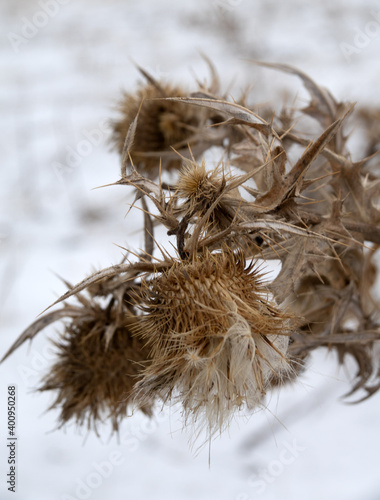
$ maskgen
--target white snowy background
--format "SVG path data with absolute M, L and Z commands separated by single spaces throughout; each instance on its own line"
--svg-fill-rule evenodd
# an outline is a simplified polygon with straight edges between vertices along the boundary
M 250 83 L 257 101 L 281 98 L 276 90 L 286 86 L 304 96 L 301 83 L 294 77 L 255 67 L 247 58 L 294 64 L 332 91 L 338 99 L 380 105 L 380 13 L 380 2 L 353 0 L 322 1 L 226 0 L 159 1 L 101 0 L 39 0 L 0 1 L 1 38 L 0 43 L 0 134 L 1 140 L 0 193 L 0 356 L 24 329 L 48 305 L 66 289 L 53 272 L 75 283 L 94 268 L 105 267 L 120 261 L 121 251 L 114 243 L 136 249 L 142 246 L 138 212 L 125 218 L 131 196 L 126 187 L 92 188 L 118 180 L 118 155 L 110 149 L 104 122 L 115 115 L 114 107 L 123 90 L 133 90 L 139 77 L 133 60 L 159 78 L 186 84 L 208 77 L 208 69 L 198 53 L 202 51 L 212 59 L 226 88 L 230 83 L 237 96 Z M 55 327 L 40 333 L 29 348 L 25 345 L 0 366 L 0 498 L 24 500 L 112 499 L 325 500 L 380 500 L 380 395 L 356 406 L 345 405 L 338 399 L 349 389 L 355 366 L 338 369 L 334 355 L 322 350 L 312 357 L 307 371 L 296 384 L 271 397 L 268 410 L 236 418 L 230 430 L 211 444 L 211 465 L 207 446 L 198 453 L 188 447 L 189 434 L 182 432 L 179 409 L 164 410 L 152 423 L 137 414 L 124 422 L 119 439 L 109 437 L 109 427 L 102 428 L 100 438 L 72 426 L 55 431 L 57 412 L 44 412 L 53 401 L 53 395 L 32 392 L 52 362 L 48 338 L 54 336 Z M 17 384 L 17 494 L 7 492 L 6 400 L 8 384 Z M 68 151 L 78 153 L 69 162 Z M 89 147 L 88 135 L 97 141 Z

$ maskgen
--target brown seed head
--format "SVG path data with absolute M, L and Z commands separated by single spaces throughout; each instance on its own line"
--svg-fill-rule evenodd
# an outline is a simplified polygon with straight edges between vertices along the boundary
M 158 86 L 149 83 L 140 87 L 135 94 L 125 94 L 124 98 L 120 105 L 122 118 L 113 124 L 113 140 L 121 155 L 125 139 L 130 125 L 140 110 L 137 126 L 131 153 L 132 161 L 136 166 L 152 176 L 156 175 L 158 171 L 160 152 L 172 153 L 171 159 L 162 158 L 163 166 L 168 169 L 179 168 L 182 160 L 170 148 L 178 149 L 185 148 L 200 125 L 204 123 L 207 112 L 201 108 L 177 102 L 153 99 L 169 97 L 183 97 L 188 95 L 182 87 L 167 85 Z M 157 153 L 157 155 L 148 156 L 144 153 Z
M 139 328 L 140 335 L 151 350 L 152 364 L 145 369 L 135 389 L 136 399 L 140 404 L 157 395 L 165 401 L 173 396 L 182 402 L 186 417 L 203 418 L 210 435 L 226 426 L 235 409 L 242 407 L 244 403 L 251 408 L 260 405 L 274 373 L 278 376 L 285 376 L 290 369 L 286 358 L 289 330 L 289 317 L 279 310 L 270 299 L 257 271 L 252 264 L 247 266 L 243 254 L 224 251 L 216 254 L 207 253 L 189 262 L 175 261 L 170 269 L 145 284 L 144 311 Z
M 142 341 L 134 336 L 131 331 L 136 324 L 136 319 L 126 319 L 124 326 L 117 327 L 106 347 L 106 330 L 107 326 L 105 315 L 100 315 L 96 318 L 90 319 L 83 317 L 80 321 L 76 321 L 67 326 L 63 338 L 56 343 L 59 358 L 43 381 L 41 391 L 51 390 L 59 391 L 52 408 L 60 408 L 60 418 L 61 426 L 73 418 L 81 426 L 87 421 L 88 428 L 93 427 L 96 431 L 96 424 L 104 417 L 111 419 L 113 431 L 117 431 L 120 421 L 126 416 L 132 390 L 139 374 L 148 357 L 148 351 L 143 345 Z M 145 404 L 140 407 L 147 414 L 151 414 L 151 406 Z
M 208 227 L 208 231 L 214 230 L 223 230 L 229 227 L 234 217 L 235 211 L 230 209 L 229 202 L 235 198 L 239 199 L 240 196 L 236 189 L 229 193 L 224 193 L 226 186 L 233 176 L 229 173 L 225 174 L 223 164 L 209 171 L 206 170 L 204 159 L 200 164 L 194 161 L 187 161 L 181 171 L 176 185 L 177 189 L 177 194 L 183 201 L 179 208 L 180 211 L 184 211 L 188 216 L 198 218 L 202 217 L 211 209 L 207 223 Z
M 199 163 L 192 161 L 186 162 L 180 173 L 177 183 L 178 195 L 188 200 L 189 205 L 193 208 L 199 206 L 205 208 L 213 203 L 222 191 L 225 184 L 225 178 L 220 168 L 209 171 L 206 170 L 205 162 L 203 159 L 200 165 Z

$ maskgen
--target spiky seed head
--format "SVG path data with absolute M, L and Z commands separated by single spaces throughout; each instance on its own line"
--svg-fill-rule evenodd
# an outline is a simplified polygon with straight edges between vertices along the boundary
M 208 222 L 208 230 L 222 230 L 230 226 L 233 217 L 227 203 L 235 196 L 240 197 L 239 193 L 234 192 L 233 195 L 224 193 L 227 183 L 232 177 L 229 172 L 225 173 L 223 164 L 211 170 L 206 170 L 205 162 L 203 159 L 200 164 L 195 161 L 186 161 L 181 171 L 176 185 L 178 197 L 184 201 L 180 206 L 180 210 L 185 212 L 192 217 L 199 218 L 206 214 L 216 201 L 217 202 L 211 211 Z
M 188 94 L 182 87 L 168 85 L 157 86 L 149 83 L 140 87 L 135 94 L 126 94 L 120 104 L 121 119 L 113 123 L 113 140 L 118 150 L 122 153 L 125 139 L 130 125 L 139 111 L 137 127 L 131 152 L 132 160 L 136 166 L 152 176 L 158 172 L 160 154 L 155 157 L 147 157 L 144 153 L 172 152 L 171 146 L 175 149 L 186 148 L 190 139 L 204 122 L 207 115 L 207 111 L 198 107 L 192 106 L 177 102 L 153 99 L 169 97 L 183 97 Z M 162 157 L 163 166 L 168 169 L 179 168 L 181 164 L 180 156 L 176 157 L 167 161 Z
M 109 418 L 112 424 L 113 431 L 118 431 L 119 423 L 126 416 L 133 388 L 138 379 L 138 375 L 148 358 L 148 351 L 140 340 L 131 332 L 136 325 L 136 319 L 125 319 L 124 325 L 116 328 L 111 338 L 106 338 L 107 325 L 105 315 L 100 316 L 96 319 L 89 319 L 85 317 L 68 325 L 62 338 L 56 342 L 58 353 L 58 359 L 44 379 L 40 391 L 59 391 L 51 408 L 60 408 L 60 424 L 63 425 L 73 418 L 79 426 L 87 423 L 87 427 L 96 429 L 96 425 L 104 418 Z M 146 414 L 151 414 L 151 405 L 145 402 L 140 408 Z
M 235 410 L 246 404 L 251 409 L 261 404 L 264 395 L 269 388 L 272 376 L 286 376 L 290 369 L 286 354 L 290 332 L 289 317 L 277 308 L 270 298 L 258 272 L 253 264 L 246 265 L 244 254 L 227 250 L 216 254 L 207 252 L 188 262 L 174 261 L 171 268 L 145 283 L 144 311 L 139 328 L 140 335 L 151 350 L 152 363 L 143 371 L 141 379 L 134 389 L 136 401 L 141 404 L 157 396 L 166 401 L 173 398 L 182 402 L 186 419 L 192 418 L 198 423 L 202 420 L 210 436 L 225 427 Z
M 194 161 L 186 160 L 180 172 L 176 185 L 176 196 L 180 201 L 178 208 L 180 213 L 186 213 L 190 222 L 197 222 L 208 213 L 207 220 L 203 220 L 203 232 L 216 234 L 221 231 L 228 230 L 227 234 L 223 237 L 225 244 L 231 248 L 242 249 L 249 255 L 257 254 L 259 246 L 254 238 L 249 235 L 240 235 L 232 231 L 234 223 L 244 222 L 244 214 L 237 209 L 238 205 L 244 202 L 237 187 L 231 188 L 230 184 L 235 179 L 228 167 L 221 162 L 218 166 L 210 170 L 206 169 L 204 158 L 201 163 Z M 220 248 L 220 242 L 218 242 L 210 248 Z
M 200 164 L 194 161 L 186 161 L 181 171 L 176 185 L 179 196 L 185 198 L 191 206 L 192 208 L 198 206 L 203 207 L 203 210 L 214 201 L 221 192 L 225 183 L 225 177 L 221 168 L 217 168 L 207 172 L 204 158 Z

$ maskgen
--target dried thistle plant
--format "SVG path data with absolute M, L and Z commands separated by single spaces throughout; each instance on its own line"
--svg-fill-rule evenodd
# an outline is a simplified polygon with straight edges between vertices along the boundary
M 51 407 L 60 410 L 59 421 L 61 426 L 72 420 L 78 424 L 97 431 L 97 423 L 106 420 L 111 422 L 113 431 L 118 431 L 121 420 L 127 416 L 128 410 L 132 411 L 132 391 L 143 369 L 150 363 L 149 350 L 135 334 L 139 319 L 129 303 L 133 282 L 121 283 L 119 278 L 112 278 L 94 283 L 87 288 L 88 294 L 76 293 L 77 304 L 65 304 L 64 307 L 41 317 L 25 330 L 11 350 L 27 340 L 31 340 L 39 331 L 58 320 L 65 319 L 64 331 L 54 343 L 57 355 L 57 360 L 43 379 L 39 391 L 55 391 L 57 397 Z M 137 407 L 148 415 L 152 414 L 153 400 L 150 404 L 145 404 Z M 10 355 L 10 350 L 3 359 Z
M 361 393 L 363 400 L 380 389 L 379 346 L 380 334 L 379 307 L 372 290 L 377 270 L 376 260 L 380 243 L 380 166 L 371 129 L 372 113 L 359 114 L 359 122 L 367 125 L 362 161 L 352 162 L 344 125 L 355 117 L 352 104 L 341 103 L 303 73 L 289 66 L 261 64 L 299 77 L 310 95 L 310 104 L 301 110 L 285 107 L 268 119 L 245 106 L 245 96 L 230 103 L 220 92 L 215 73 L 209 90 L 202 86 L 191 96 L 184 96 L 180 86 L 164 86 L 145 74 L 148 84 L 124 99 L 124 118 L 115 125 L 115 139 L 121 153 L 121 178 L 116 184 L 132 188 L 144 214 L 145 248 L 134 263 L 128 261 L 96 272 L 69 290 L 54 305 L 75 296 L 81 301 L 80 309 L 66 304 L 63 309 L 45 315 L 22 334 L 4 357 L 57 318 L 72 318 L 59 342 L 59 359 L 41 388 L 58 390 L 56 405 L 61 406 L 61 420 L 97 421 L 106 407 L 116 429 L 132 398 L 136 406 L 149 414 L 156 400 L 182 403 L 186 422 L 193 422 L 210 435 L 225 428 L 234 412 L 245 406 L 252 408 L 265 405 L 264 394 L 298 376 L 311 351 L 323 347 L 336 350 L 340 364 L 349 354 L 358 362 L 351 393 Z M 159 225 L 176 238 L 176 257 L 169 256 L 166 245 L 155 242 L 154 229 Z M 207 164 L 199 154 L 217 143 L 226 149 L 217 167 Z M 265 283 L 257 270 L 272 260 L 281 260 L 281 271 L 273 281 Z M 171 186 L 160 183 L 160 169 L 178 168 L 176 181 Z M 80 384 L 94 368 L 98 375 L 85 388 Z M 95 305 L 100 297 L 110 301 L 107 309 Z M 73 363 L 80 358 L 80 369 Z M 85 300 L 83 289 L 91 295 Z
M 66 327 L 64 335 L 56 344 L 58 351 L 58 359 L 44 379 L 40 391 L 56 391 L 57 395 L 52 407 L 60 410 L 60 422 L 63 424 L 73 419 L 81 426 L 87 421 L 87 427 L 96 429 L 97 422 L 106 419 L 110 420 L 114 431 L 118 430 L 120 421 L 127 416 L 128 405 L 131 409 L 131 393 L 141 370 L 147 364 L 148 356 L 148 350 L 143 344 L 133 333 L 136 321 L 125 317 L 123 321 L 123 326 L 116 328 L 107 344 L 106 334 L 107 328 L 107 320 L 103 317 L 106 311 L 96 311 L 94 319 L 78 320 L 74 321 Z M 147 404 L 139 408 L 146 414 L 151 415 L 152 405 Z
M 138 115 L 138 120 L 134 133 L 133 144 L 130 148 L 129 153 L 136 168 L 149 177 L 157 177 L 160 164 L 166 170 L 177 169 L 181 167 L 181 159 L 175 151 L 187 154 L 189 145 L 198 156 L 212 144 L 220 142 L 220 136 L 205 126 L 221 120 L 218 115 L 205 109 L 191 107 L 176 101 L 165 100 L 169 97 L 184 97 L 190 93 L 181 86 L 158 81 L 144 70 L 139 68 L 146 82 L 140 85 L 136 93 L 125 93 L 118 107 L 121 117 L 113 122 L 113 142 L 122 156 L 126 136 L 131 125 Z M 205 88 L 198 84 L 197 92 L 214 92 L 218 90 L 219 84 L 215 71 L 210 61 L 206 59 L 211 70 L 212 80 L 209 87 Z
M 157 172 L 157 160 L 165 151 L 169 156 L 169 160 L 164 159 L 164 168 L 171 169 L 180 166 L 180 159 L 172 153 L 171 147 L 178 149 L 185 147 L 188 142 L 193 142 L 192 138 L 201 124 L 205 121 L 205 112 L 174 102 L 165 102 L 155 99 L 171 96 L 186 96 L 186 91 L 180 87 L 162 86 L 158 84 L 149 83 L 139 88 L 137 94 L 126 94 L 120 105 L 120 111 L 123 117 L 113 125 L 114 138 L 118 151 L 122 153 L 126 134 L 133 120 L 139 111 L 139 118 L 134 139 L 134 144 L 131 150 L 131 156 L 136 166 L 147 173 L 151 171 Z
M 226 426 L 235 410 L 246 404 L 250 409 L 260 406 L 273 376 L 286 378 L 292 372 L 286 354 L 291 328 L 289 317 L 268 297 L 269 293 L 253 265 L 246 265 L 244 253 L 223 249 L 219 254 L 206 252 L 188 260 L 175 260 L 170 267 L 152 279 L 143 282 L 138 302 L 142 311 L 138 328 L 141 337 L 151 349 L 152 361 L 135 387 L 136 399 L 140 406 L 158 397 L 165 402 L 171 399 L 182 402 L 186 420 L 193 420 L 199 424 L 203 420 L 210 435 Z

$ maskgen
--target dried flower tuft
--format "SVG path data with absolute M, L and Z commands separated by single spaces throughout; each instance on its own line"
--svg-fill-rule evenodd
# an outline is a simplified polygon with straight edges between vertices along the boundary
M 188 198 L 194 206 L 203 201 L 205 197 L 208 201 L 214 201 L 218 192 L 220 193 L 223 179 L 217 174 L 221 173 L 217 170 L 206 171 L 205 161 L 203 160 L 200 165 L 193 161 L 191 162 L 187 162 L 180 173 L 177 183 L 177 188 L 181 197 Z
M 188 94 L 183 88 L 166 84 L 162 85 L 155 82 L 142 85 L 135 94 L 125 94 L 119 108 L 122 116 L 120 120 L 113 122 L 113 138 L 118 150 L 122 155 L 125 140 L 132 121 L 138 116 L 138 120 L 132 148 L 130 152 L 132 160 L 136 167 L 152 177 L 157 175 L 161 158 L 163 168 L 169 169 L 180 168 L 181 160 L 179 156 L 175 154 L 172 148 L 179 150 L 199 141 L 198 131 L 204 124 L 209 113 L 203 109 L 191 107 L 181 103 L 165 100 L 166 97 L 181 97 Z
M 206 223 L 209 231 L 213 229 L 220 230 L 230 226 L 235 211 L 230 210 L 225 202 L 231 197 L 224 193 L 226 187 L 227 181 L 231 179 L 231 175 L 223 172 L 223 165 L 207 172 L 204 160 L 199 164 L 194 161 L 186 161 L 180 173 L 176 186 L 177 190 L 176 195 L 182 202 L 179 206 L 179 212 L 185 214 L 189 221 L 195 221 L 209 213 Z
M 133 335 L 132 331 L 135 327 L 136 319 L 125 318 L 123 327 L 119 327 L 114 331 L 111 339 L 107 341 L 106 335 L 107 327 L 106 311 L 97 310 L 98 316 L 91 319 L 84 317 L 71 323 L 67 328 L 62 338 L 58 340 L 55 344 L 58 349 L 58 359 L 44 379 L 40 391 L 57 391 L 57 396 L 51 408 L 60 408 L 60 421 L 62 425 L 73 419 L 81 426 L 87 421 L 87 427 L 96 429 L 96 423 L 104 418 L 111 420 L 113 431 L 118 431 L 119 423 L 127 414 L 127 410 L 131 402 L 131 392 L 148 357 L 147 350 L 141 341 Z M 151 405 L 145 404 L 140 408 L 145 414 L 151 415 Z
M 289 316 L 279 310 L 271 299 L 259 273 L 252 263 L 247 265 L 243 253 L 226 250 L 213 254 L 208 252 L 188 262 L 174 261 L 172 267 L 143 284 L 143 298 L 139 297 L 144 314 L 138 327 L 141 336 L 151 350 L 152 364 L 145 369 L 135 388 L 136 401 L 141 405 L 158 395 L 163 401 L 173 398 L 182 401 L 186 419 L 191 417 L 199 424 L 202 418 L 210 435 L 225 428 L 234 410 L 246 404 L 250 409 L 261 405 L 263 397 L 269 388 L 272 376 L 287 377 L 291 370 L 286 355 L 290 331 Z

